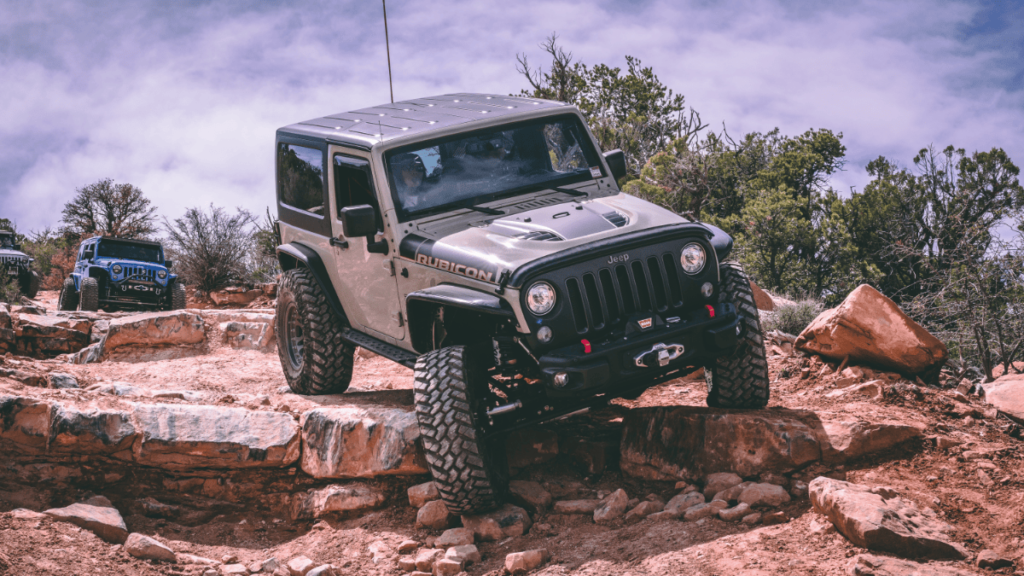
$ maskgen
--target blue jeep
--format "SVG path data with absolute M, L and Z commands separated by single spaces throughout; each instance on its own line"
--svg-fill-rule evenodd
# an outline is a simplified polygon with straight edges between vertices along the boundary
M 165 310 L 184 309 L 186 304 L 186 294 L 184 285 L 177 281 L 177 276 L 169 272 L 173 262 L 165 259 L 161 243 L 141 240 L 105 237 L 87 239 L 81 243 L 74 271 L 64 282 L 59 299 L 59 309 L 66 310 L 94 311 L 100 309 L 140 309 Z

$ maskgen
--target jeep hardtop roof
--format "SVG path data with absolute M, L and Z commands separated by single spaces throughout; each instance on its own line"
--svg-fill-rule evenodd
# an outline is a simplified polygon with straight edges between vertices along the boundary
M 97 237 L 86 240 L 86 242 L 93 241 L 112 241 L 131 244 L 137 244 L 155 247 L 162 248 L 162 244 L 158 241 L 153 241 L 138 239 L 133 239 L 113 237 Z
M 531 98 L 484 94 L 458 93 L 414 99 L 334 114 L 297 123 L 278 129 L 279 133 L 310 137 L 320 140 L 367 149 L 374 145 L 400 138 L 421 135 L 460 124 L 497 117 L 521 115 L 541 109 L 547 109 L 567 106 L 561 102 Z

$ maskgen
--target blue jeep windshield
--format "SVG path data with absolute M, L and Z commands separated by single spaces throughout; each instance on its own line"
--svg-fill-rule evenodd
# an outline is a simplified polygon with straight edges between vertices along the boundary
M 603 174 L 600 161 L 587 132 L 576 115 L 564 115 L 496 127 L 398 148 L 385 154 L 392 191 L 401 221 L 454 208 L 479 204 L 495 199 L 592 179 Z
M 163 264 L 162 250 L 156 246 L 120 242 L 104 240 L 99 242 L 97 252 L 97 256 L 117 259 L 132 260 Z

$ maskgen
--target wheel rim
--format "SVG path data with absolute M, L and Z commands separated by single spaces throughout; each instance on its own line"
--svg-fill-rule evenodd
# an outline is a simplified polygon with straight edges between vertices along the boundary
M 302 364 L 304 344 L 304 335 L 296 304 L 292 303 L 287 307 L 285 316 L 286 326 L 287 349 L 289 360 L 293 368 L 297 370 L 301 368 Z

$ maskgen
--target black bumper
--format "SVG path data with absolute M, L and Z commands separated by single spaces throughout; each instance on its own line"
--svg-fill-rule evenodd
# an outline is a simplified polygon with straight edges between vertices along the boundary
M 118 283 L 110 282 L 99 300 L 101 304 L 143 308 L 160 308 L 166 301 L 170 291 L 170 287 L 146 282 L 136 282 L 128 280 Z
M 655 326 L 649 330 L 636 332 L 611 341 L 590 344 L 590 353 L 582 342 L 553 351 L 538 359 L 549 397 L 567 397 L 629 389 L 647 382 L 654 382 L 669 374 L 688 367 L 701 366 L 714 359 L 732 352 L 738 340 L 737 330 L 739 325 L 735 307 L 730 304 L 720 304 L 714 307 L 714 317 L 702 309 L 675 323 Z M 663 365 L 658 362 L 656 346 L 660 344 L 670 347 L 678 355 Z M 564 384 L 556 384 L 556 374 L 566 374 Z M 637 366 L 636 359 L 639 355 L 646 367 Z

